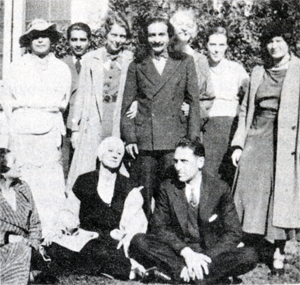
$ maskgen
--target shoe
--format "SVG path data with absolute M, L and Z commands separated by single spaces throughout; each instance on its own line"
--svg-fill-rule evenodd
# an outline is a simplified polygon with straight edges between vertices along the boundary
M 170 283 L 171 279 L 172 281 L 171 277 L 160 271 L 159 271 L 157 267 L 152 267 L 148 269 L 147 269 L 141 281 L 143 283 Z
M 273 260 L 273 264 L 272 273 L 274 274 L 278 274 L 280 275 L 284 273 L 284 265 L 285 255 L 280 253 L 280 249 L 278 248 L 277 247 L 274 253 Z

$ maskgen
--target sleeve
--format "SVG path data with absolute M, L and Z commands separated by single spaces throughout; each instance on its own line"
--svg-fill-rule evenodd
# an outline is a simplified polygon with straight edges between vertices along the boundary
M 240 66 L 239 79 L 239 91 L 238 95 L 240 103 L 240 106 L 243 101 L 243 99 L 245 95 L 248 91 L 249 85 L 249 80 L 250 82 L 249 76 L 244 67 Z
M 76 93 L 73 110 L 73 117 L 71 118 L 72 124 L 72 131 L 79 131 L 79 128 L 81 120 L 84 107 L 84 103 L 88 96 L 91 96 L 92 88 L 92 75 L 90 67 L 90 63 L 89 60 L 85 59 L 86 60 L 83 60 L 80 74 L 79 78 L 78 87 Z
M 168 195 L 166 189 L 161 188 L 158 194 L 158 196 L 155 202 L 155 209 L 152 218 L 151 217 L 149 228 L 151 233 L 155 234 L 160 240 L 167 244 L 179 255 L 182 249 L 189 246 L 179 238 L 174 230 L 176 226 L 173 224 L 172 219 L 170 205 L 168 199 Z
M 205 254 L 212 258 L 216 257 L 216 256 L 228 251 L 228 250 L 235 249 L 241 240 L 242 236 L 242 231 L 241 227 L 235 207 L 233 200 L 231 191 L 228 186 L 227 189 L 221 198 L 221 218 L 223 222 L 223 235 L 219 238 L 217 243 L 212 247 L 205 251 Z
M 41 242 L 42 234 L 41 224 L 36 207 L 34 201 L 32 194 L 28 185 L 24 183 L 24 185 L 26 189 L 27 195 L 32 205 L 32 210 L 31 214 L 29 218 L 29 230 L 28 245 L 29 245 L 37 250 Z
M 250 97 L 251 82 L 249 82 L 249 76 L 247 80 L 245 75 L 243 82 L 242 80 L 241 83 L 245 84 L 243 87 L 245 92 L 242 99 L 242 103 L 240 104 L 238 118 L 238 125 L 232 141 L 231 144 L 232 147 L 238 147 L 242 149 L 243 149 L 247 134 L 246 126 L 249 107 Z M 255 71 L 255 69 L 254 69 L 252 75 Z
M 64 64 L 63 74 L 62 74 L 64 78 L 65 85 L 63 91 L 64 96 L 62 101 L 61 104 L 60 108 L 63 112 L 67 107 L 67 106 L 69 103 L 69 102 L 71 94 L 71 89 L 72 81 L 71 72 L 69 68 L 65 63 L 61 62 L 62 63 Z
M 135 130 L 135 120 L 128 118 L 126 114 L 132 103 L 136 100 L 138 93 L 137 74 L 136 67 L 136 63 L 132 62 L 128 68 L 127 77 L 124 90 L 122 106 L 121 111 L 121 135 L 122 137 L 125 141 L 127 145 L 132 143 L 136 143 L 137 141 Z
M 200 121 L 199 98 L 199 91 L 197 75 L 193 58 L 189 56 L 188 55 L 187 62 L 187 76 L 185 100 L 187 102 L 190 104 L 189 127 L 188 133 L 191 139 L 192 138 L 199 137 L 200 133 Z
M 196 64 L 196 67 L 198 71 L 198 79 L 200 91 L 199 96 L 200 111 L 201 125 L 201 129 L 208 120 L 210 107 L 211 108 L 212 107 L 215 96 L 213 84 L 210 73 L 208 59 L 204 56 L 200 56 Z

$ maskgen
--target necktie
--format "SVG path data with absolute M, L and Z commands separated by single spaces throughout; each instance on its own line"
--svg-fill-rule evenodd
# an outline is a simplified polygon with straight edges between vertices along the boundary
M 81 64 L 80 59 L 82 59 L 78 57 L 75 63 L 75 67 L 77 71 L 78 75 L 80 73 L 81 69 Z
M 189 204 L 194 208 L 197 207 L 197 201 L 194 191 L 194 189 L 191 189 L 191 192 Z

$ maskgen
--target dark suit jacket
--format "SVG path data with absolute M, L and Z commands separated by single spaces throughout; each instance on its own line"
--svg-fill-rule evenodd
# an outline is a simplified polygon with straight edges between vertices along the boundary
M 173 150 L 177 141 L 182 137 L 189 135 L 192 137 L 199 136 L 200 131 L 199 96 L 198 81 L 193 58 L 187 55 L 183 55 L 177 58 L 170 56 L 167 61 L 162 75 L 159 74 L 150 56 L 140 63 L 133 62 L 129 67 L 123 99 L 121 119 L 121 134 L 126 144 L 137 143 L 139 149 L 146 150 Z M 138 100 L 138 113 L 135 119 L 130 119 L 125 115 L 134 100 Z M 180 107 L 184 101 L 190 103 L 190 115 L 188 119 L 184 117 Z
M 74 185 L 73 191 L 77 198 L 81 201 L 79 219 L 80 217 L 80 224 L 83 229 L 99 232 L 104 231 L 110 232 L 112 230 L 119 227 L 119 224 L 121 217 L 125 200 L 129 192 L 134 187 L 128 178 L 118 173 L 115 184 L 114 195 L 110 207 L 102 201 L 97 191 L 98 180 L 99 176 L 99 169 L 79 176 Z
M 72 79 L 71 94 L 70 100 L 69 102 L 69 106 L 65 112 L 64 116 L 66 119 L 67 128 L 70 129 L 72 128 L 72 122 L 71 122 L 73 115 L 73 111 L 75 99 L 75 95 L 78 85 L 79 78 L 79 74 L 77 72 L 75 65 L 73 61 L 73 57 L 70 55 L 69 55 L 64 58 L 61 60 L 67 64 L 71 72 Z
M 231 249 L 236 248 L 241 239 L 242 232 L 239 220 L 235 208 L 230 190 L 227 184 L 219 181 L 205 172 L 203 172 L 200 197 L 199 214 L 199 227 L 200 237 L 202 241 L 201 246 L 206 254 L 212 258 Z M 187 217 L 188 205 L 185 193 L 185 184 L 177 180 L 177 178 L 165 180 L 162 184 L 156 202 L 155 210 L 150 223 L 149 231 L 157 235 L 161 240 L 172 248 L 179 254 L 184 247 L 189 245 L 184 241 L 187 233 Z

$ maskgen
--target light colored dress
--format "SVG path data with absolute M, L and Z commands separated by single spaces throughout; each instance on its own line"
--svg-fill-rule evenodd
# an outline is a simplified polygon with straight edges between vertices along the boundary
M 31 247 L 37 250 L 40 244 L 41 236 L 41 224 L 36 210 L 31 192 L 26 183 L 16 180 L 13 186 L 15 192 L 17 208 L 14 210 L 3 196 L 0 190 L 0 284 L 28 284 L 30 265 L 31 251 Z M 21 236 L 25 238 L 25 242 L 9 243 L 7 237 L 9 234 Z
M 32 192 L 35 202 L 42 224 L 43 236 L 54 230 L 57 214 L 60 210 L 64 202 L 65 196 L 64 192 L 65 188 L 64 176 L 61 161 L 61 139 L 65 132 L 62 114 L 68 104 L 71 87 L 71 76 L 70 71 L 66 64 L 59 60 L 51 53 L 43 58 L 30 54 L 26 54 L 19 60 L 11 65 L 5 84 L 6 88 L 6 95 L 8 102 L 6 107 L 9 119 L 10 131 L 10 143 L 9 148 L 14 151 L 19 165 L 21 166 L 21 178 L 28 183 Z
M 124 89 L 129 64 L 132 60 L 132 53 L 129 51 L 122 51 L 116 56 L 109 55 L 105 47 L 103 47 L 95 51 L 87 53 L 83 61 L 74 106 L 72 131 L 79 131 L 79 139 L 78 144 L 75 150 L 68 177 L 67 184 L 67 193 L 71 193 L 74 184 L 79 175 L 92 171 L 96 169 L 97 151 L 99 144 L 105 137 L 112 136 L 120 137 L 120 115 Z

